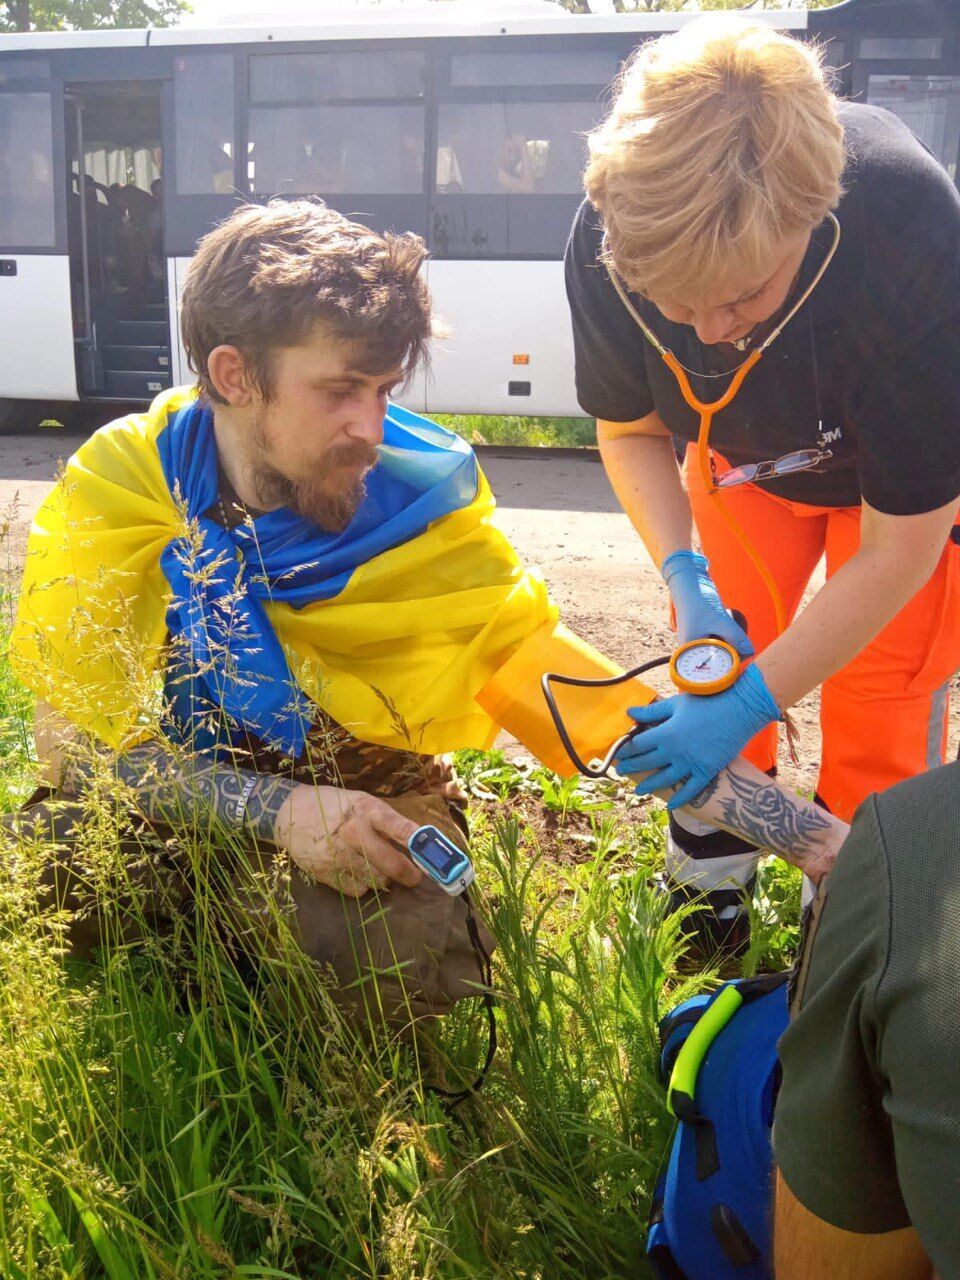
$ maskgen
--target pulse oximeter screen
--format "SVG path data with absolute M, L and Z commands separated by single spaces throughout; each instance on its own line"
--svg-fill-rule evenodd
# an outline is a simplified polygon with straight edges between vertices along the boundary
M 446 848 L 435 839 L 427 837 L 416 841 L 416 852 L 426 860 L 441 878 L 445 878 L 450 872 L 462 859 L 458 854 L 451 855 Z

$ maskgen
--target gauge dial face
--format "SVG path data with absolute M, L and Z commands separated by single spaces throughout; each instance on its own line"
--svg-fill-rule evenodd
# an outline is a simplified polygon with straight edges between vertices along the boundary
M 705 641 L 687 647 L 675 657 L 675 668 L 678 676 L 691 684 L 713 684 L 730 676 L 735 668 L 736 659 L 726 646 Z

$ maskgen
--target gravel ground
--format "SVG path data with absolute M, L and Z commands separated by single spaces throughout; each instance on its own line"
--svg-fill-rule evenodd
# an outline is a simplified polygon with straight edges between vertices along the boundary
M 626 667 L 670 650 L 672 638 L 667 626 L 667 594 L 662 582 L 617 503 L 595 454 L 530 456 L 503 450 L 484 450 L 482 462 L 498 500 L 498 522 L 528 563 L 541 569 L 568 626 Z M 3 561 L 13 582 L 19 574 L 30 520 L 56 476 L 59 463 L 75 449 L 81 437 L 47 429 L 33 434 L 0 436 L 0 533 Z M 782 750 L 781 779 L 799 788 L 813 790 L 819 746 L 818 696 L 810 695 L 793 712 L 800 731 L 799 766 L 794 766 Z M 952 714 L 952 755 L 956 754 L 960 718 L 955 705 Z M 822 570 L 815 575 L 814 587 L 822 580 Z

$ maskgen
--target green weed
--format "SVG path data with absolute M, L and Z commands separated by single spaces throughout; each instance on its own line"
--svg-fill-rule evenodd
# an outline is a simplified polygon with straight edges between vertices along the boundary
M 458 769 L 475 798 L 473 846 L 484 912 L 498 941 L 495 963 L 500 1050 L 484 1090 L 450 1117 L 428 1086 L 469 1081 L 486 1048 L 482 1012 L 464 1001 L 448 1018 L 410 1040 L 346 1020 L 330 998 L 324 975 L 303 956 L 281 920 L 263 922 L 278 944 L 241 957 L 225 942 L 220 907 L 226 884 L 215 848 L 199 835 L 188 850 L 195 900 L 162 932 L 143 919 L 139 943 L 128 936 L 140 909 L 120 842 L 118 807 L 105 788 L 93 791 L 85 851 L 107 942 L 89 963 L 63 958 L 64 918 L 54 902 L 36 896 L 45 850 L 7 836 L 0 888 L 0 1273 L 12 1280 L 294 1278 L 599 1280 L 646 1274 L 642 1260 L 649 1192 L 670 1128 L 656 1074 L 658 1017 L 678 1000 L 716 979 L 711 972 L 680 975 L 683 939 L 654 884 L 662 859 L 663 815 L 618 803 L 615 784 L 561 781 L 538 766 L 512 763 L 500 752 L 462 752 Z M 28 696 L 0 660 L 0 749 L 8 778 L 0 807 L 14 809 L 32 776 Z M 778 921 L 795 906 L 795 883 L 774 869 L 763 873 L 753 966 L 784 963 L 792 938 Z M 521 802 L 558 824 L 521 822 Z
M 435 420 L 461 435 L 471 443 L 478 444 L 525 446 L 579 447 L 596 445 L 596 424 L 593 418 L 500 416 L 482 415 L 440 415 L 433 415 Z

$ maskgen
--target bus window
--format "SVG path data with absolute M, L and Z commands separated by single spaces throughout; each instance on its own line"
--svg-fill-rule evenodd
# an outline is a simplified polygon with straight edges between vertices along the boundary
M 832 86 L 837 94 L 843 94 L 842 86 L 845 74 L 849 71 L 849 60 L 846 43 L 842 36 L 830 35 L 820 41 L 820 49 L 823 62 L 832 78 Z
M 943 55 L 943 39 L 938 37 L 914 37 L 888 38 L 863 36 L 859 43 L 859 56 L 861 60 L 885 60 L 894 59 L 902 62 L 910 60 L 939 60 Z
M 175 116 L 175 187 L 178 194 L 229 194 L 234 189 L 233 142 L 234 130 L 233 57 L 228 55 L 198 55 L 176 58 L 174 72 Z
M 55 221 L 52 112 L 50 94 L 39 92 L 0 92 L 0 193 L 0 244 L 11 247 L 54 248 L 56 242 Z
M 890 109 L 905 123 L 942 163 L 956 182 L 958 175 L 957 163 L 960 146 L 960 76 L 912 75 L 869 75 L 867 97 L 869 103 Z
M 586 152 L 585 133 L 595 125 L 600 108 L 594 102 L 526 103 L 443 104 L 439 113 L 436 186 L 438 194 L 558 194 L 579 192 Z
M 255 55 L 250 60 L 250 100 L 252 104 L 295 103 L 306 104 L 338 99 L 423 98 L 425 85 L 425 55 L 420 51 L 406 50 L 393 52 L 352 52 Z
M 308 193 L 326 196 L 344 192 L 354 194 L 419 194 L 423 191 L 425 111 L 421 106 L 284 107 L 250 110 L 251 166 L 251 192 L 262 195 Z
M 36 57 L 26 57 L 18 54 L 8 58 L 0 58 L 0 86 L 11 82 L 29 79 L 48 79 L 51 74 L 49 59 Z
M 525 52 L 518 51 L 453 54 L 450 60 L 450 85 L 454 88 L 501 86 L 588 85 L 605 86 L 613 80 L 619 69 L 619 59 L 615 53 L 601 50 L 533 51 Z

